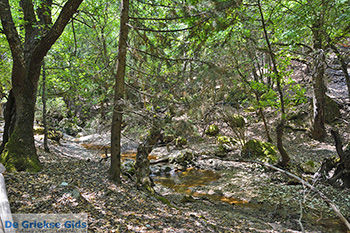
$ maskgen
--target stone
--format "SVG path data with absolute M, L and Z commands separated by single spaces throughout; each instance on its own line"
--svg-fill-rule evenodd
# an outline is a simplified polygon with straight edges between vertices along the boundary
M 241 156 L 244 158 L 254 159 L 258 159 L 264 162 L 275 163 L 278 161 L 277 152 L 274 146 L 271 144 L 267 142 L 263 142 L 255 139 L 252 139 L 247 142 L 243 147 L 241 152 Z

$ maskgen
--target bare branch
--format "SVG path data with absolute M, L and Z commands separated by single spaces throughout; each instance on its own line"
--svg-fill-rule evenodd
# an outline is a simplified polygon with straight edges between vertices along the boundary
M 170 61 L 177 62 L 191 61 L 200 62 L 209 66 L 212 67 L 215 65 L 207 61 L 197 60 L 199 59 L 187 58 L 177 58 L 177 59 L 161 56 L 144 51 L 139 49 L 135 48 L 129 46 L 129 48 L 133 49 L 142 53 L 159 59 L 164 60 Z
M 166 33 L 177 32 L 190 30 L 200 25 L 201 24 L 197 24 L 193 26 L 185 28 L 179 29 L 160 30 L 148 28 L 141 28 L 128 24 L 128 26 L 132 28 L 137 30 L 153 32 L 162 33 Z
M 174 9 L 178 7 L 175 6 L 168 5 L 156 4 L 151 3 L 140 1 L 141 0 L 136 0 L 137 2 L 147 5 L 154 7 L 159 7 L 170 8 Z M 176 3 L 177 6 L 179 3 Z
M 199 17 L 205 13 L 203 13 L 201 14 L 194 15 L 188 16 L 184 16 L 170 17 L 162 18 L 146 17 L 141 17 L 143 18 L 137 17 L 130 17 L 130 19 L 135 20 L 143 20 L 160 21 L 169 21 L 183 19 L 190 18 Z

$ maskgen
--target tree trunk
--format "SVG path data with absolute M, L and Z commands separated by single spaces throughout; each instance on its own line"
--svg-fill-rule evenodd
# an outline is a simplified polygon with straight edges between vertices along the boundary
M 153 188 L 152 188 L 154 184 L 153 183 L 150 177 L 150 167 L 149 169 L 150 162 L 148 158 L 148 156 L 151 152 L 154 146 L 160 138 L 161 136 L 161 131 L 160 127 L 155 126 L 154 125 L 149 134 L 144 142 L 138 146 L 136 158 L 135 170 L 136 170 L 137 183 L 139 186 L 144 188 L 152 193 L 154 192 Z
M 114 100 L 112 121 L 111 136 L 111 164 L 109 172 L 111 180 L 115 181 L 118 184 L 120 184 L 120 164 L 121 142 L 122 120 L 123 103 L 124 91 L 124 81 L 126 65 L 127 46 L 128 32 L 128 26 L 129 0 L 123 0 L 121 8 L 120 25 L 120 35 L 118 49 L 118 55 L 117 70 L 115 82 L 115 87 Z
M 13 131 L 14 124 L 15 118 L 15 100 L 12 89 L 10 91 L 7 102 L 6 102 L 4 110 L 4 118 L 5 122 L 3 135 L 3 139 L 2 143 L 0 147 L 0 155 L 1 155 L 9 138 Z
M 45 62 L 43 62 L 42 69 L 42 103 L 43 105 L 42 112 L 44 132 L 44 140 L 43 145 L 44 143 L 44 149 L 46 152 L 50 152 L 48 145 L 48 127 L 47 123 L 46 100 L 46 75 Z
M 15 21 L 11 13 L 11 6 L 9 0 L 0 0 L 0 15 L 3 32 L 6 36 L 11 52 L 13 62 L 12 73 L 12 90 L 7 104 L 8 108 L 6 113 L 5 122 L 6 128 L 4 134 L 4 147 L 0 148 L 2 151 L 0 161 L 7 167 L 8 171 L 38 171 L 41 167 L 36 151 L 34 140 L 33 125 L 37 90 L 43 58 L 62 33 L 65 27 L 83 0 L 68 0 L 64 5 L 59 15 L 53 25 L 51 20 L 52 1 L 44 1 L 39 4 L 32 1 L 20 1 L 21 16 L 25 23 L 21 29 L 24 30 L 24 39 L 20 36 L 17 30 Z
M 281 157 L 282 161 L 281 159 L 280 165 L 285 168 L 288 164 L 290 160 L 290 158 L 288 154 L 285 150 L 283 144 L 283 131 L 285 123 L 286 114 L 285 109 L 284 96 L 283 91 L 281 85 L 281 75 L 277 67 L 277 63 L 275 59 L 275 55 L 272 49 L 272 48 L 268 35 L 267 31 L 264 17 L 260 0 L 258 0 L 258 6 L 265 38 L 268 47 L 268 51 L 271 59 L 273 73 L 276 75 L 277 90 L 279 94 L 280 104 L 281 114 L 281 118 L 279 123 L 276 128 L 276 132 L 277 148 L 279 150 Z
M 281 155 L 281 159 L 282 158 L 279 164 L 280 166 L 285 167 L 287 166 L 290 160 L 290 158 L 286 151 L 285 150 L 283 146 L 283 136 L 284 124 L 285 124 L 283 119 L 281 119 L 281 120 L 278 124 L 276 128 L 276 134 L 277 148 Z
M 37 81 L 40 75 L 40 67 L 29 68 L 22 73 L 17 71 L 18 67 L 14 67 L 13 75 L 30 74 L 32 75 L 32 79 L 34 83 L 29 82 L 29 77 L 12 77 L 17 80 L 24 80 L 24 83 L 17 82 L 13 84 L 13 89 L 12 89 L 15 100 L 15 111 L 16 109 L 15 120 L 10 121 L 10 129 L 13 125 L 13 130 L 6 144 L 0 160 L 6 167 L 8 171 L 28 171 L 35 172 L 41 170 L 41 165 L 38 159 L 34 142 L 33 124 L 34 120 L 34 114 L 36 99 L 36 93 Z
M 324 75 L 325 69 L 324 65 L 325 59 L 324 53 L 322 49 L 318 49 L 315 53 L 313 60 L 313 75 L 312 73 L 313 81 L 313 124 L 311 134 L 312 132 L 312 136 L 315 140 L 319 140 L 323 141 L 326 135 L 325 124 L 325 99 L 326 87 L 324 83 Z

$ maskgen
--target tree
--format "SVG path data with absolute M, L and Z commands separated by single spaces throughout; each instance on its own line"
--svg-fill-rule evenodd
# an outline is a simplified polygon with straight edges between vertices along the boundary
M 3 31 L 6 36 L 11 52 L 13 61 L 11 82 L 12 80 L 12 88 L 6 108 L 7 115 L 5 118 L 5 125 L 3 145 L 1 149 L 1 157 L 0 161 L 6 166 L 9 171 L 37 171 L 41 169 L 41 165 L 37 155 L 34 142 L 33 125 L 37 90 L 42 62 L 45 56 L 51 47 L 59 37 L 83 0 L 68 0 L 63 7 L 55 23 L 52 23 L 52 14 L 53 0 L 44 0 L 35 5 L 31 0 L 21 0 L 19 4 L 21 15 L 20 28 L 25 29 L 18 32 L 14 16 L 10 9 L 16 9 L 16 6 L 11 6 L 8 0 L 0 0 L 0 14 Z M 20 34 L 23 30 L 24 35 Z
M 126 66 L 127 44 L 128 35 L 129 27 L 128 29 L 129 11 L 129 0 L 123 0 L 121 5 L 120 26 L 120 34 L 118 48 L 118 54 L 117 69 L 115 79 L 115 83 L 113 113 L 112 119 L 111 138 L 111 155 L 110 178 L 118 184 L 120 183 L 120 164 L 121 142 L 122 121 L 123 109 L 124 87 L 124 83 Z

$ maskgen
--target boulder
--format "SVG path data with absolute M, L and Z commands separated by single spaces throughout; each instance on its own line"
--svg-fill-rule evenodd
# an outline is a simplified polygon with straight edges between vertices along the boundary
M 178 164 L 184 166 L 186 166 L 192 163 L 194 157 L 192 151 L 188 150 L 181 150 L 183 151 L 178 151 L 174 153 L 169 156 L 169 162 L 172 163 Z
M 253 159 L 258 159 L 264 162 L 272 163 L 276 163 L 278 161 L 277 152 L 274 146 L 271 144 L 267 142 L 263 142 L 255 139 L 252 139 L 247 142 L 243 147 L 241 152 L 241 156 L 244 158 Z

